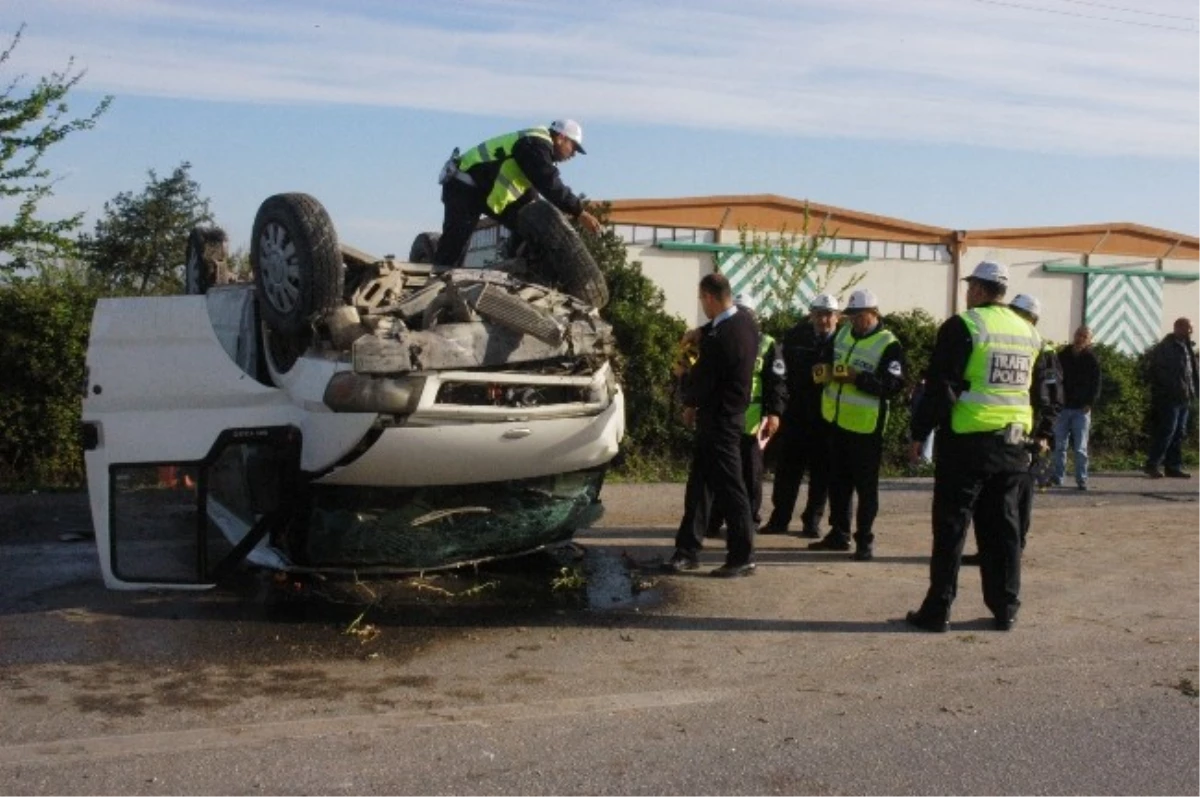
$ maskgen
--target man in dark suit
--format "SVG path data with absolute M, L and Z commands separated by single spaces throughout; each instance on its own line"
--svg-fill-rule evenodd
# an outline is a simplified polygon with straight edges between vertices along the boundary
M 711 494 L 716 508 L 727 521 L 727 552 L 725 563 L 710 574 L 720 578 L 753 575 L 754 527 L 750 502 L 742 474 L 741 438 L 751 394 L 753 372 L 759 346 L 759 334 L 752 316 L 736 307 L 728 280 L 721 274 L 708 274 L 699 283 L 699 300 L 708 322 L 700 331 L 699 356 L 687 382 L 683 398 L 685 423 L 696 427 L 696 445 L 692 465 L 693 479 Z M 682 524 L 676 536 L 674 555 L 663 566 L 669 572 L 698 569 L 698 555 L 703 543 L 703 529 L 697 523 Z

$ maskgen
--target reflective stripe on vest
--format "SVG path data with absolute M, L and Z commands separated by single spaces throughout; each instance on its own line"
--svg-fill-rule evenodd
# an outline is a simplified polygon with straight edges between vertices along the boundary
M 532 183 L 512 157 L 512 149 L 520 138 L 529 136 L 551 142 L 549 130 L 544 127 L 535 127 L 496 137 L 488 140 L 467 151 L 458 162 L 460 171 L 465 172 L 477 165 L 500 161 L 501 165 L 486 201 L 487 205 L 494 213 L 498 214 L 532 187 Z
M 753 435 L 757 434 L 762 418 L 762 384 L 761 371 L 767 354 L 774 345 L 775 340 L 764 332 L 761 337 L 759 350 L 754 366 L 751 389 L 751 398 L 745 414 L 744 434 Z
M 861 390 L 851 383 L 828 382 L 822 392 L 822 415 L 825 420 L 849 431 L 860 433 L 873 433 L 879 424 L 880 412 L 886 412 L 886 407 L 878 397 Z M 853 338 L 850 324 L 846 324 L 838 332 L 834 340 L 834 364 L 847 364 L 862 372 L 874 374 L 886 349 L 899 339 L 887 329 L 878 328 L 876 332 L 862 339 Z
M 1030 398 L 1034 364 L 1043 346 L 1040 336 L 1027 321 L 1007 307 L 995 304 L 968 310 L 960 314 L 971 336 L 972 347 L 963 376 L 968 386 L 958 397 L 951 411 L 951 430 L 956 433 L 998 432 L 1011 423 L 1021 423 L 1028 432 L 1032 427 L 1033 414 Z

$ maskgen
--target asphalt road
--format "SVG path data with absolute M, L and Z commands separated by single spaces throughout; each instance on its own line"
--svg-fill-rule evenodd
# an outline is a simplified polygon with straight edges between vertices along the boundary
M 1198 519 L 1196 482 L 1099 474 L 1088 493 L 1060 489 L 1039 495 L 1028 552 L 1020 624 L 1010 633 L 991 631 L 975 571 L 964 569 L 950 634 L 909 632 L 900 619 L 923 595 L 927 577 L 930 483 L 919 479 L 885 482 L 876 561 L 858 564 L 842 554 L 807 552 L 797 537 L 760 537 L 758 575 L 730 582 L 697 575 L 658 577 L 650 566 L 667 555 L 682 503 L 682 485 L 608 485 L 604 522 L 579 536 L 583 558 L 537 559 L 462 575 L 396 583 L 317 585 L 316 594 L 284 600 L 264 574 L 245 573 L 220 590 L 201 594 L 107 592 L 100 581 L 92 543 L 63 541 L 89 525 L 82 495 L 0 497 L 0 792 L 38 794 L 341 793 L 780 793 L 1196 794 L 1198 779 Z M 586 572 L 590 594 L 565 577 Z M 722 557 L 716 548 L 703 557 L 714 566 Z

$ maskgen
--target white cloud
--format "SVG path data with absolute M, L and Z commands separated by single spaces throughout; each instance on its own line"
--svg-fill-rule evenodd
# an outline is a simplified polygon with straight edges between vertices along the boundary
M 1163 0 L 1129 3 L 1131 11 L 1073 0 L 764 0 L 640 3 L 618 0 L 584 8 L 553 2 L 343 3 L 333 12 L 326 3 L 167 0 L 27 0 L 17 10 L 29 24 L 21 53 L 22 67 L 34 75 L 63 67 L 67 53 L 88 70 L 86 86 L 93 91 L 213 100 L 394 106 L 515 116 L 558 114 L 561 108 L 588 120 L 809 135 L 979 144 L 1002 148 L 1104 155 L 1196 156 L 1199 88 L 1195 4 Z

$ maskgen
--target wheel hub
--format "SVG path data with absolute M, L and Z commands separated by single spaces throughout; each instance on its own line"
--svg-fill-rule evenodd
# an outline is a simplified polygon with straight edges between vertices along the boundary
M 272 222 L 264 225 L 259 241 L 259 271 L 262 276 L 262 283 L 268 300 L 273 308 L 283 314 L 291 313 L 298 305 L 300 290 L 299 264 L 295 247 L 283 225 Z

